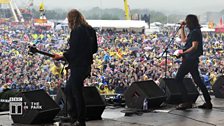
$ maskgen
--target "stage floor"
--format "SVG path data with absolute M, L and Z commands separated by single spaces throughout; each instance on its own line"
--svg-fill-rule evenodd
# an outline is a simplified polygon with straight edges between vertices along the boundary
M 183 111 L 179 110 L 175 110 L 175 106 L 171 105 L 169 105 L 160 109 L 155 110 L 151 112 L 143 113 L 137 113 L 129 115 L 123 113 L 124 108 L 116 108 L 109 106 L 105 109 L 103 114 L 102 115 L 103 120 L 89 121 L 87 122 L 87 126 L 224 126 L 224 99 L 219 99 L 212 96 L 212 102 L 214 106 L 215 107 L 211 110 L 205 110 L 199 109 L 195 107 L 191 109 Z M 3 112 L 1 113 L 0 114 L 0 126 L 11 126 L 13 122 L 12 123 L 11 117 L 6 113 L 8 112 Z M 197 100 L 195 106 L 203 103 L 203 102 L 200 95 Z M 28 125 L 21 125 L 24 126 L 30 126 Z

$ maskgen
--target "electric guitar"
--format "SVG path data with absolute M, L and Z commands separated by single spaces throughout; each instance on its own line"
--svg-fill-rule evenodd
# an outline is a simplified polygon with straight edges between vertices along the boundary
M 28 46 L 29 50 L 28 54 L 32 55 L 36 53 L 37 53 L 48 56 L 53 58 L 54 56 L 55 55 L 42 51 L 39 50 L 35 47 L 37 46 Z M 60 58 L 62 59 L 57 59 L 59 60 L 66 61 L 64 58 Z

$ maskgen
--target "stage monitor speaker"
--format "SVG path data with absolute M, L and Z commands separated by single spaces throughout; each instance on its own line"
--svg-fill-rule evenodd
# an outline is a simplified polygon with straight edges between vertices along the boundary
M 16 97 L 18 97 L 22 98 L 22 110 L 21 115 L 11 115 L 12 119 L 14 123 L 23 124 L 41 124 L 52 123 L 55 117 L 60 110 L 60 108 L 50 96 L 43 90 L 36 90 L 34 91 L 22 92 L 17 95 Z
M 8 100 L 10 97 L 14 97 L 20 92 L 13 90 L 6 90 L 0 93 L 0 112 L 5 111 L 9 111 L 9 103 L 8 102 L 4 102 L 4 100 Z
M 153 108 L 158 107 L 164 102 L 166 98 L 164 93 L 156 83 L 152 80 L 146 80 L 148 81 L 143 81 L 133 82 L 131 85 L 124 94 L 126 104 L 128 108 L 141 109 L 143 108 L 143 103 L 146 98 L 148 102 L 148 108 Z
M 178 84 L 174 78 L 162 78 L 158 81 L 160 82 L 159 87 L 160 85 L 161 89 L 163 89 L 167 97 L 166 102 L 166 103 L 173 104 L 178 104 L 182 102 L 182 100 L 183 102 L 182 95 L 179 89 Z M 195 102 L 197 99 L 199 95 L 199 93 L 196 87 L 191 78 L 184 78 L 183 82 L 186 87 L 188 93 L 188 97 L 191 98 L 191 101 Z
M 220 75 L 222 76 L 218 76 L 216 81 L 215 82 L 212 87 L 214 94 L 216 98 L 224 98 L 224 75 Z
M 98 91 L 96 87 L 92 86 L 86 86 L 88 87 L 84 87 L 83 93 L 86 106 L 86 120 L 101 120 L 102 118 L 101 116 L 106 106 L 106 102 L 105 101 L 101 96 Z M 64 90 L 64 88 L 61 88 L 58 93 L 55 100 L 58 105 L 61 106 L 61 113 L 65 113 L 65 108 L 66 98 Z M 67 101 L 67 107 L 69 110 L 70 105 Z M 64 104 L 61 104 L 62 103 Z

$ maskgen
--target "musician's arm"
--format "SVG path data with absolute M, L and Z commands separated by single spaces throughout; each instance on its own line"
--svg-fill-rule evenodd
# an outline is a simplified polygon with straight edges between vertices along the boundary
M 180 30 L 181 37 L 181 41 L 184 42 L 188 41 L 187 40 L 187 37 L 185 33 L 184 26 L 182 26 Z
M 198 48 L 199 42 L 200 40 L 199 36 L 200 36 L 199 32 L 195 31 L 194 30 L 191 34 L 193 35 L 191 37 L 192 41 L 192 46 L 183 52 L 183 54 L 191 53 L 197 50 Z
M 185 50 L 182 54 L 185 54 L 193 52 L 197 50 L 198 46 L 198 41 L 194 41 L 193 40 L 192 45 L 189 49 Z

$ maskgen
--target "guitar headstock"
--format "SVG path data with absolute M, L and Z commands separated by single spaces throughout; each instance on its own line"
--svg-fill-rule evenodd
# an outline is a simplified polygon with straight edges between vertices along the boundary
M 51 57 L 53 57 L 54 59 L 55 55 L 53 54 L 51 54 L 47 52 L 42 51 L 37 49 L 35 45 L 31 45 L 27 47 L 29 48 L 28 53 L 28 54 L 33 55 L 33 54 L 37 53 Z M 66 60 L 62 57 L 55 60 L 64 60 L 64 61 Z
M 28 46 L 29 50 L 28 53 L 32 55 L 33 54 L 37 53 L 39 51 L 36 47 L 35 45 L 31 46 L 32 45 Z

